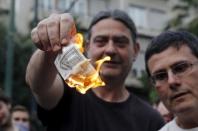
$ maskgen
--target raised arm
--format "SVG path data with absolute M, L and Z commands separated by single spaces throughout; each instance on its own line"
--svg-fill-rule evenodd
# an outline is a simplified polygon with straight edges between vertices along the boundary
M 26 74 L 26 81 L 27 83 L 30 87 L 37 101 L 43 108 L 47 109 L 51 109 L 56 106 L 63 94 L 63 92 L 64 84 L 55 67 L 54 62 L 56 56 L 61 50 L 63 46 L 66 46 L 71 37 L 76 33 L 76 29 L 75 26 L 74 21 L 70 14 L 66 13 L 64 14 L 54 14 L 47 18 L 43 20 L 32 30 L 31 35 L 32 40 L 36 47 L 38 48 L 33 55 L 30 60 L 27 67 Z

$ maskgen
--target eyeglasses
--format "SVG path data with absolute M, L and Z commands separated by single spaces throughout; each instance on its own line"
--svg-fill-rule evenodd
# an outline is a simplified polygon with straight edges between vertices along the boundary
M 179 62 L 171 66 L 170 67 L 171 70 L 174 75 L 178 77 L 181 77 L 187 74 L 191 71 L 193 66 L 197 64 L 198 64 L 198 61 L 197 61 L 193 63 L 191 63 L 187 61 L 183 61 Z M 157 72 L 152 75 L 151 76 L 151 80 L 154 85 L 156 85 L 156 83 L 157 83 L 161 85 L 166 83 L 168 79 L 168 74 L 167 70 L 162 70 L 158 72 Z

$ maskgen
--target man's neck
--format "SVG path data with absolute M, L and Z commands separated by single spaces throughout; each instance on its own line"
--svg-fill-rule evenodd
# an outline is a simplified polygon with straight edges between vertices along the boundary
M 126 100 L 127 100 L 127 99 L 129 96 L 130 95 L 128 91 L 124 86 L 119 88 L 110 87 L 104 86 L 106 87 L 99 87 L 91 90 L 93 90 L 93 91 L 96 95 L 98 97 L 101 99 L 105 100 L 103 101 L 112 102 L 122 102 Z
M 177 125 L 182 128 L 185 129 L 189 129 L 198 127 L 198 118 L 196 117 L 188 119 L 179 119 L 177 116 L 176 121 Z

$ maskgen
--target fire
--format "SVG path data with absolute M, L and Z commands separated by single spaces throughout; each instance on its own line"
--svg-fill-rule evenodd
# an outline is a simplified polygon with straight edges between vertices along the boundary
M 80 51 L 82 54 L 84 52 L 83 43 L 83 35 L 79 33 L 78 33 L 73 37 L 72 41 L 76 44 L 77 47 Z
M 96 71 L 99 72 L 101 65 L 106 61 L 110 61 L 111 57 L 109 56 L 108 56 L 104 57 L 104 58 L 97 61 L 96 62 Z
M 89 60 L 87 59 L 81 62 L 74 66 L 74 67 L 71 74 L 68 79 L 65 80 L 68 85 L 73 88 L 76 88 L 80 93 L 85 94 L 87 90 L 91 89 L 89 88 L 94 88 L 102 86 L 106 85 L 105 84 L 101 79 L 99 75 L 99 72 L 102 64 L 106 61 L 110 60 L 111 58 L 108 56 L 105 57 L 97 61 L 96 62 L 96 69 L 92 66 Z M 83 43 L 83 39 L 82 35 L 78 33 L 74 38 L 74 42 L 75 42 L 78 48 L 81 52 L 84 51 L 84 48 L 82 47 Z

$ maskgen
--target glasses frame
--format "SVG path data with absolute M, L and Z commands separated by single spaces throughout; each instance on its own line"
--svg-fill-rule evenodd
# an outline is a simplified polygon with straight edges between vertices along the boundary
M 180 77 L 184 76 L 192 71 L 193 67 L 194 66 L 198 64 L 198 61 L 193 62 L 185 61 L 181 61 L 177 63 L 170 66 L 169 69 L 164 70 L 166 71 L 161 71 L 160 73 L 160 71 L 151 75 L 150 77 L 151 83 L 155 86 L 158 82 L 161 85 L 167 83 L 168 77 L 169 77 L 168 74 L 168 70 L 171 70 L 172 74 L 178 78 L 179 77 Z M 160 77 L 157 75 L 165 75 L 162 78 L 162 80 L 160 80 Z M 178 69 L 182 69 L 181 68 L 183 64 L 184 67 L 186 67 L 181 70 Z M 158 77 L 159 79 L 157 79 Z M 187 65 L 184 65 L 185 64 Z

